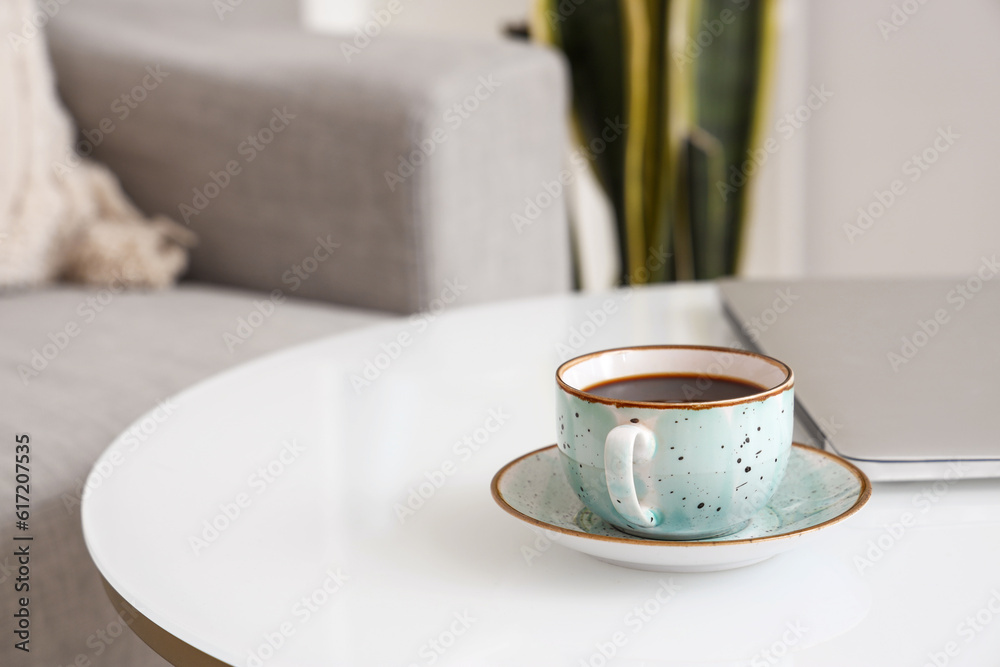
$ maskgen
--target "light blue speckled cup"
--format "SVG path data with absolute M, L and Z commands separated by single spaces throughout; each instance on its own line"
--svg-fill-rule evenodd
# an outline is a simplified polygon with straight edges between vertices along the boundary
M 567 478 L 582 502 L 601 518 L 625 532 L 644 537 L 668 540 L 690 540 L 724 535 L 742 529 L 754 514 L 769 501 L 784 474 L 792 444 L 794 375 L 788 366 L 772 358 L 735 349 L 691 346 L 648 346 L 601 351 L 569 360 L 557 369 L 558 444 Z M 689 403 L 657 403 L 612 399 L 588 393 L 587 389 L 612 380 L 659 374 L 697 375 L 692 392 L 702 391 L 713 378 L 731 378 L 762 387 L 761 392 L 738 399 Z

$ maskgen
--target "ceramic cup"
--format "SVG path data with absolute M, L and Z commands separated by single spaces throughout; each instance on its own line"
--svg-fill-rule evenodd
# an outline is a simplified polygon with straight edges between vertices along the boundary
M 583 503 L 605 521 L 626 532 L 643 537 L 670 540 L 700 539 L 728 534 L 744 527 L 753 515 L 769 501 L 784 474 L 791 448 L 793 423 L 793 373 L 789 367 L 774 358 L 735 349 L 691 346 L 653 346 L 615 349 L 592 353 L 565 362 L 557 369 L 558 445 L 567 479 Z M 715 378 L 732 378 L 761 388 L 759 392 L 742 398 L 705 402 L 659 403 L 604 398 L 587 392 L 591 388 L 613 380 L 660 374 L 695 376 L 684 391 L 695 402 Z

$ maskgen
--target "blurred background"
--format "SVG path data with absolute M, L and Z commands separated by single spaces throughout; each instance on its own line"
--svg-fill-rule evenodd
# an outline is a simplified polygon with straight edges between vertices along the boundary
M 479 0 L 176 0 L 75 0 L 72 4 L 11 0 L 3 6 L 30 16 L 10 18 L 11 67 L 41 44 L 31 36 L 46 32 L 55 82 L 77 136 L 74 151 L 106 165 L 141 212 L 183 223 L 190 233 L 163 223 L 156 236 L 174 247 L 170 261 L 133 260 L 149 274 L 132 283 L 162 285 L 177 277 L 261 289 L 272 288 L 301 251 L 301 240 L 274 253 L 275 211 L 297 228 L 365 237 L 367 258 L 327 266 L 299 295 L 340 303 L 406 312 L 422 305 L 341 288 L 352 274 L 364 274 L 381 243 L 370 222 L 390 236 L 410 227 L 444 245 L 466 242 L 490 265 L 487 283 L 508 285 L 472 290 L 487 299 L 564 289 L 559 278 L 511 289 L 504 260 L 570 273 L 569 286 L 590 290 L 622 284 L 722 277 L 964 275 L 1000 240 L 989 182 L 1000 134 L 991 120 L 1000 90 L 994 79 L 1000 48 L 992 38 L 1000 7 L 985 0 L 820 3 L 812 0 Z M 4 284 L 33 283 L 41 276 L 104 285 L 109 271 L 97 271 L 54 232 L 22 253 L 14 233 L 0 250 Z M 308 107 L 310 120 L 292 125 L 278 149 L 207 201 L 199 187 L 266 118 L 277 101 Z M 467 118 L 447 115 L 484 73 L 507 76 L 504 92 Z M 129 93 L 151 62 L 174 71 L 169 87 L 144 91 L 125 119 L 113 101 Z M 50 245 L 63 255 L 42 271 L 9 270 Z M 422 140 L 443 148 L 422 167 L 407 162 Z M 109 246 L 85 229 L 64 234 L 104 255 Z M 457 260 L 443 262 L 430 282 L 449 272 L 482 272 Z M 24 134 L 15 121 L 4 124 L 5 146 Z M 432 109 L 447 125 L 440 141 L 432 139 Z M 10 188 L 0 192 L 0 206 L 18 209 Z M 233 233 L 258 235 L 233 249 Z M 391 272 L 375 272 L 364 280 L 392 280 Z M 119 268 L 129 257 L 108 257 L 106 264 Z M 25 162 L 40 154 L 22 142 Z
M 0 377 L 1 426 L 44 444 L 31 511 L 38 548 L 31 617 L 38 637 L 26 664 L 162 666 L 166 663 L 121 625 L 83 542 L 80 508 L 88 472 L 108 443 L 150 407 L 205 378 L 261 355 L 327 336 L 398 319 L 421 332 L 445 310 L 474 304 L 654 282 L 742 278 L 963 276 L 979 285 L 996 274 L 1000 232 L 994 209 L 1000 99 L 1000 3 L 978 0 L 0 0 L 0 361 L 9 371 Z M 884 340 L 922 336 L 909 317 L 900 329 L 876 323 Z M 9 642 L 0 648 L 0 665 L 24 658 Z M 93 642 L 102 629 L 117 629 L 115 645 Z M 407 380 L 398 385 L 401 397 L 420 383 Z M 834 334 L 854 324 L 839 316 Z
M 1000 6 L 986 0 L 960 0 L 956 2 L 842 0 L 835 3 L 806 0 L 782 0 L 775 5 L 779 23 L 775 85 L 766 125 L 780 146 L 757 175 L 757 197 L 747 215 L 747 236 L 739 272 L 746 277 L 964 275 L 980 261 L 980 255 L 1000 246 L 1000 235 L 991 183 L 1000 137 L 992 112 L 1000 101 L 1000 84 L 994 75 L 1000 62 L 1000 46 L 993 37 L 1000 22 Z M 505 26 L 524 24 L 538 3 L 531 0 L 430 0 L 408 5 L 386 28 L 387 33 L 448 36 L 453 39 L 503 40 Z M 595 181 L 581 177 L 580 205 L 576 212 L 590 228 L 583 243 L 592 286 L 606 282 L 613 273 L 599 250 L 610 234 L 601 228 L 611 211 Z M 304 19 L 316 31 L 348 31 L 362 24 L 387 3 L 381 0 L 305 0 Z M 780 120 L 806 103 L 813 85 L 831 94 L 794 132 L 779 130 Z M 889 204 L 881 204 L 894 181 L 901 181 L 905 190 Z M 937 139 L 944 132 L 954 143 Z M 744 3 L 729 2 L 735 11 Z

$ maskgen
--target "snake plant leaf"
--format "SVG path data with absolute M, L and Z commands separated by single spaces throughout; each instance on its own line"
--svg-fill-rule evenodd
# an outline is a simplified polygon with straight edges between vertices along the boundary
M 697 62 L 684 54 L 689 40 L 690 27 L 698 16 L 696 0 L 673 0 L 667 3 L 668 12 L 665 30 L 665 51 L 660 59 L 664 67 L 664 79 L 667 87 L 664 120 L 666 124 L 665 145 L 661 167 L 665 183 L 667 213 L 666 218 L 673 241 L 673 280 L 687 280 L 695 278 L 693 251 L 693 232 L 691 226 L 688 180 L 686 155 L 688 138 L 696 122 L 697 102 L 695 80 Z
M 673 276 L 673 218 L 674 174 L 671 169 L 675 161 L 669 160 L 668 125 L 665 121 L 669 110 L 668 97 L 670 69 L 665 60 L 668 50 L 667 28 L 668 22 L 668 6 L 660 0 L 645 0 L 646 20 L 649 26 L 648 47 L 645 57 L 647 88 L 647 120 L 642 169 L 643 197 L 643 225 L 647 248 L 643 249 L 642 260 L 649 270 L 649 282 L 661 282 Z M 649 257 L 667 255 L 667 262 L 650 262 Z M 633 77 L 638 76 L 638 72 L 631 72 Z
M 759 153 L 763 148 L 768 138 L 770 114 L 774 93 L 777 52 L 780 33 L 779 0 L 761 0 L 757 9 L 756 83 L 755 96 L 748 144 L 748 154 Z M 737 273 L 743 253 L 743 242 L 749 213 L 755 191 L 754 180 L 750 179 L 741 192 L 740 212 L 731 243 L 731 260 L 730 273 Z
M 625 227 L 625 189 L 624 160 L 627 138 L 631 130 L 626 107 L 626 65 L 625 30 L 622 5 L 616 0 L 591 0 L 581 3 L 552 0 L 542 0 L 536 9 L 533 19 L 533 33 L 562 49 L 569 63 L 573 98 L 574 129 L 581 152 L 590 162 L 598 179 L 609 198 L 618 223 L 619 249 L 624 273 L 629 262 L 626 255 L 629 242 Z M 627 126 L 623 132 L 619 128 L 622 123 Z
M 630 132 L 627 137 L 624 159 L 624 225 L 627 243 L 626 252 L 628 282 L 635 284 L 649 282 L 649 271 L 643 271 L 648 244 L 647 233 L 648 229 L 649 197 L 654 193 L 649 189 L 647 158 L 651 148 L 656 148 L 653 140 L 656 117 L 651 117 L 650 100 L 651 92 L 655 98 L 656 88 L 650 82 L 651 63 L 650 44 L 651 29 L 646 0 L 622 0 L 625 24 L 626 70 L 628 74 L 626 81 L 627 114 Z
M 777 0 L 569 0 L 538 0 L 531 29 L 537 38 L 560 47 L 569 61 L 574 95 L 573 115 L 578 141 L 611 201 L 617 221 L 623 282 L 706 279 L 734 273 L 740 256 L 745 220 L 752 196 L 746 158 L 763 145 L 776 48 Z M 625 122 L 624 136 L 601 137 L 610 122 Z M 647 262 L 652 255 L 668 254 L 667 264 Z
M 695 128 L 689 136 L 686 145 L 686 182 L 684 186 L 688 206 L 687 211 L 691 232 L 691 246 L 694 274 L 700 279 L 709 279 L 726 275 L 728 268 L 726 255 L 719 250 L 725 248 L 729 233 L 727 223 L 725 203 L 719 195 L 714 184 L 726 178 L 725 146 L 718 139 L 700 128 Z
M 700 5 L 700 20 L 692 29 L 700 28 L 699 33 L 712 35 L 712 39 L 695 59 L 694 84 L 698 101 L 695 121 L 699 128 L 718 140 L 723 148 L 726 174 L 719 180 L 734 187 L 741 193 L 737 196 L 728 196 L 726 190 L 715 187 L 697 187 L 698 196 L 711 198 L 711 202 L 699 202 L 698 209 L 705 211 L 721 211 L 724 220 L 702 220 L 712 229 L 699 232 L 699 236 L 716 244 L 713 250 L 721 255 L 721 260 L 708 258 L 707 249 L 701 249 L 701 270 L 697 271 L 696 278 L 712 278 L 734 272 L 743 221 L 743 188 L 746 178 L 742 165 L 748 153 L 758 98 L 758 83 L 761 36 L 760 28 L 767 2 L 747 2 L 742 6 L 729 0 L 704 0 Z

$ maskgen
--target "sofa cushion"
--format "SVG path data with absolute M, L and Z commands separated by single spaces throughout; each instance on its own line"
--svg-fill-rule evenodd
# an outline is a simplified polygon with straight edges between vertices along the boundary
M 145 293 L 68 287 L 0 296 L 0 357 L 5 371 L 0 377 L 0 431 L 13 467 L 14 435 L 28 433 L 31 447 L 31 514 L 28 534 L 33 535 L 29 598 L 32 626 L 30 662 L 7 640 L 0 649 L 0 664 L 86 664 L 143 666 L 167 664 L 125 628 L 105 596 L 98 573 L 87 554 L 80 526 L 80 499 L 84 481 L 92 464 L 110 441 L 144 413 L 196 381 L 265 353 L 386 319 L 387 315 L 347 308 L 324 306 L 268 294 L 187 284 L 172 290 Z M 0 556 L 0 586 L 11 591 L 16 567 L 12 549 Z M 0 498 L 14 499 L 14 476 L 0 475 Z M 14 612 L 15 596 L 4 594 L 1 613 L 9 619 Z M 0 540 L 12 545 L 12 521 L 0 524 Z M 178 480 L 178 493 L 183 493 L 183 480 Z
M 571 287 L 570 237 L 563 199 L 566 83 L 565 66 L 556 54 L 530 45 L 382 35 L 357 55 L 354 34 L 318 35 L 275 25 L 222 30 L 217 22 L 164 16 L 156 22 L 73 2 L 50 25 L 50 44 L 61 95 L 80 128 L 94 138 L 85 147 L 117 174 L 127 192 L 144 212 L 174 217 L 198 235 L 188 275 L 195 280 L 264 290 L 283 283 L 288 267 L 306 261 L 323 243 L 338 246 L 334 261 L 320 262 L 298 296 L 401 313 L 427 309 L 454 280 L 466 286 L 460 301 L 467 304 L 565 291 Z M 119 108 L 122 95 L 135 90 L 134 108 Z M 154 65 L 163 83 L 148 78 Z

